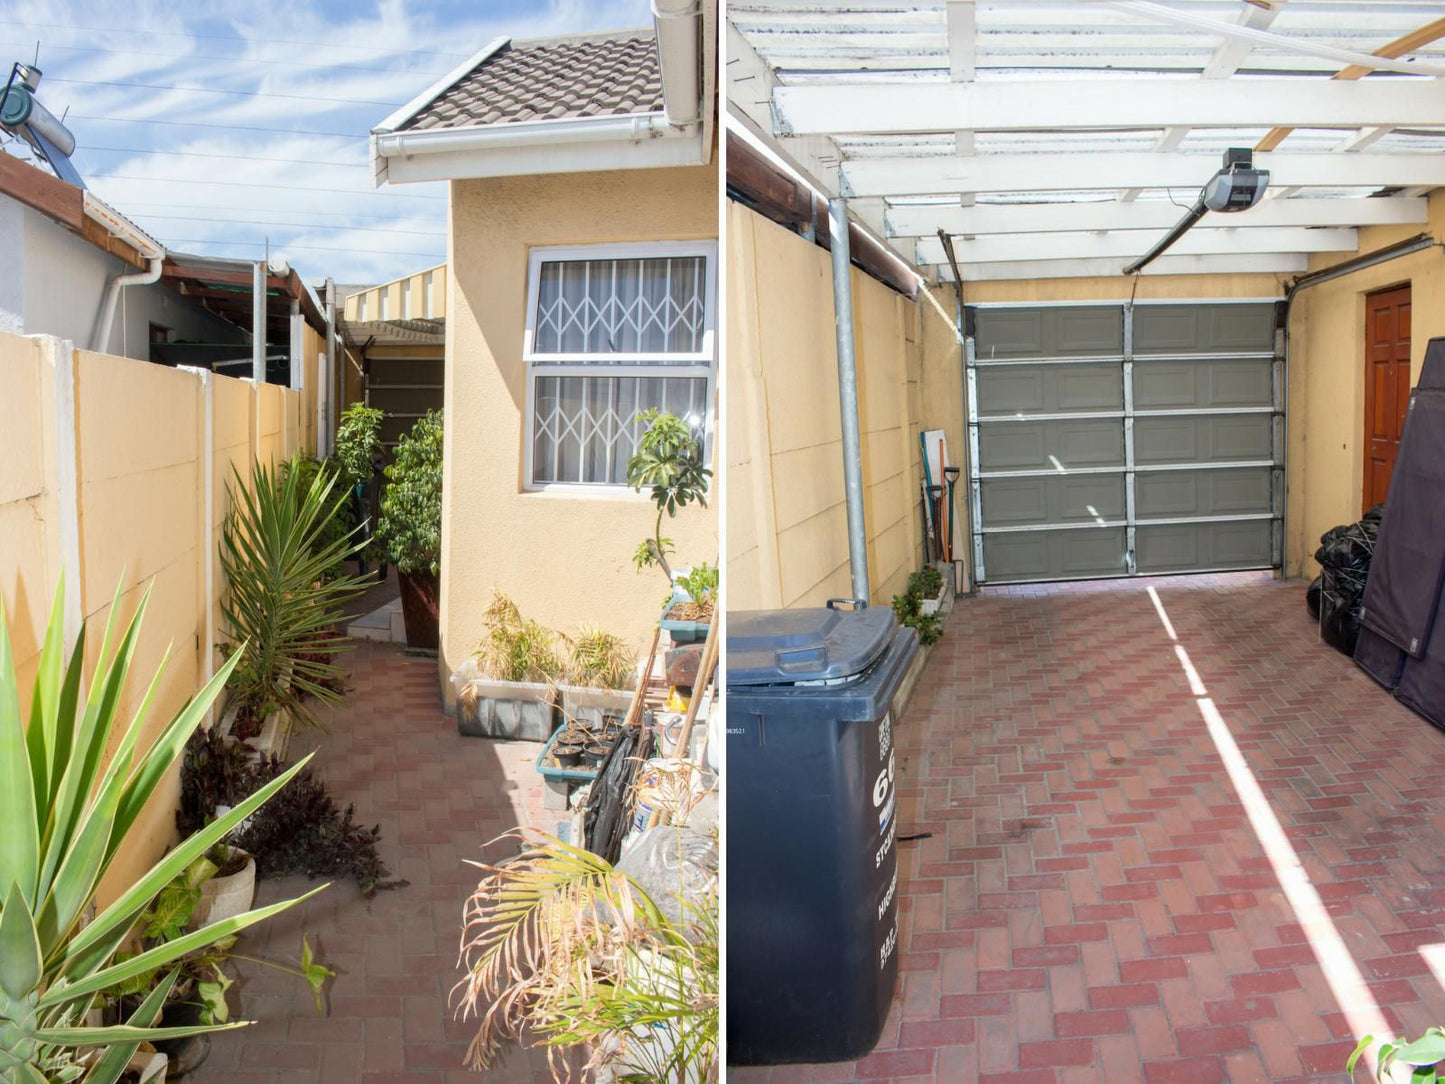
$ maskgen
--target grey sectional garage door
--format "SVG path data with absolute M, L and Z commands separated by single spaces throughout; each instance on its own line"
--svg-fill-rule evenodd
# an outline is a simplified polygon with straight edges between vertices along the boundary
M 1196 303 L 973 307 L 967 359 L 974 577 L 985 584 L 1276 567 L 1280 564 L 1283 514 L 1284 374 L 1275 331 L 1275 303 Z

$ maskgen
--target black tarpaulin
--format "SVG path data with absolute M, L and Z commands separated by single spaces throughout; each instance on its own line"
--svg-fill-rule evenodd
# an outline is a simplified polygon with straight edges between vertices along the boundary
M 1445 575 L 1445 338 L 1430 340 L 1421 377 L 1409 402 L 1397 460 L 1392 471 L 1386 505 L 1365 591 L 1363 625 L 1414 658 L 1423 658 L 1430 640 Z

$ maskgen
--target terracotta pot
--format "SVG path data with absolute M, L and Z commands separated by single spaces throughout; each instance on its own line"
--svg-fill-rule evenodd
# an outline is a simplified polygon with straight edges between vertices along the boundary
M 439 649 L 439 579 L 428 573 L 399 573 L 398 577 L 407 643 L 408 647 L 435 650 Z

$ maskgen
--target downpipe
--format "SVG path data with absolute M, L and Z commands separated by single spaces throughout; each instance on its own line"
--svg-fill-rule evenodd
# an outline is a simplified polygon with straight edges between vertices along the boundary
M 108 283 L 92 342 L 92 350 L 105 354 L 121 292 L 127 286 L 152 284 L 160 279 L 164 262 L 163 257 L 150 257 L 148 270 L 115 276 Z

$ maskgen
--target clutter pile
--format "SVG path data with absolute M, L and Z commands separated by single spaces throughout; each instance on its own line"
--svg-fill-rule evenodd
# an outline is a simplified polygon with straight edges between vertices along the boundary
M 1384 508 L 1383 503 L 1373 507 L 1356 523 L 1336 526 L 1322 535 L 1315 557 L 1323 571 L 1307 588 L 1306 601 L 1310 614 L 1319 621 L 1321 636 L 1328 644 L 1346 655 L 1353 656 L 1360 632 L 1366 587 Z

